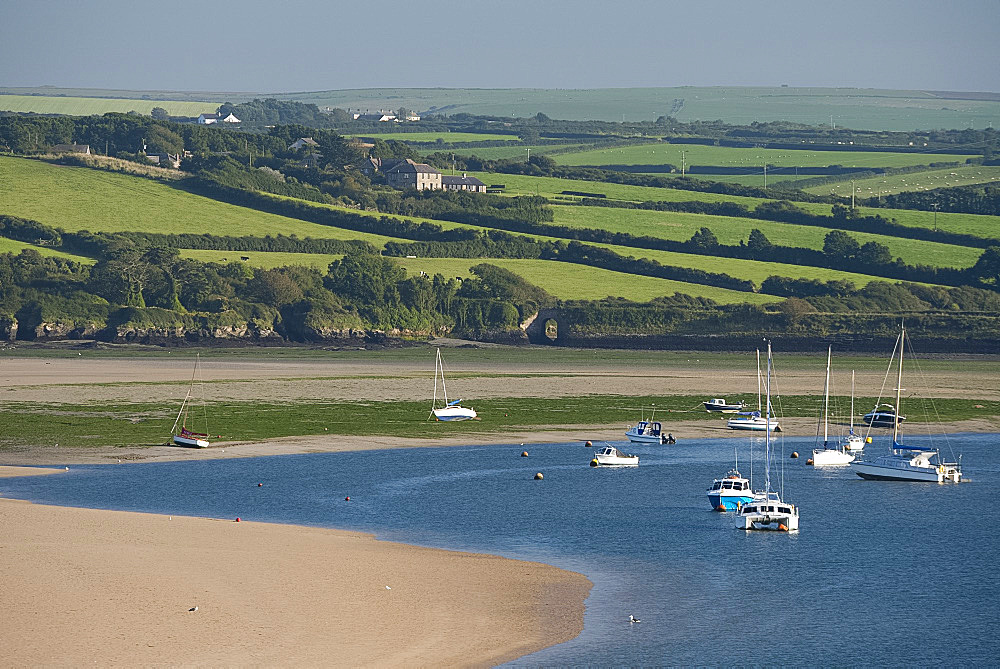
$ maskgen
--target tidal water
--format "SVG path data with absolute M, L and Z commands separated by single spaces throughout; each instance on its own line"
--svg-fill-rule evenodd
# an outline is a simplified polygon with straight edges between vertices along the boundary
M 641 457 L 638 469 L 589 468 L 592 450 L 578 443 L 415 449 L 146 464 L 74 466 L 64 475 L 0 479 L 0 495 L 51 504 L 312 525 L 368 531 L 384 539 L 540 561 L 586 574 L 595 584 L 587 603 L 584 632 L 576 639 L 515 661 L 512 665 L 996 665 L 1000 650 L 1000 515 L 992 493 L 1000 484 L 1000 435 L 955 434 L 947 438 L 972 482 L 955 485 L 863 481 L 847 467 L 819 470 L 804 464 L 813 438 L 785 438 L 771 481 L 801 508 L 801 531 L 795 535 L 738 532 L 732 515 L 711 511 L 705 492 L 712 480 L 731 469 L 736 446 L 743 475 L 750 474 L 750 439 L 683 440 L 674 446 L 622 446 Z M 764 483 L 758 438 L 753 472 L 755 488 Z M 883 447 L 878 441 L 865 449 L 872 453 Z M 630 613 L 643 621 L 629 625 Z M 787 459 L 793 449 L 803 457 Z

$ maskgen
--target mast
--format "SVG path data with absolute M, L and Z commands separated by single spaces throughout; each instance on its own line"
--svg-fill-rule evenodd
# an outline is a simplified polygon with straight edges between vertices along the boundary
M 853 435 L 854 402 L 855 386 L 855 372 L 856 371 L 852 370 L 852 389 L 851 400 L 850 423 L 850 434 Z
M 828 349 L 828 359 L 826 371 L 826 377 L 824 395 L 825 393 L 824 406 L 824 417 L 823 421 L 824 431 L 824 448 L 826 448 L 828 443 L 828 413 L 829 397 L 830 371 L 832 351 L 832 345 Z
M 186 395 L 173 426 L 171 432 L 175 431 L 178 423 L 180 422 L 183 430 L 186 425 L 186 421 L 188 413 L 188 406 L 192 395 L 200 357 L 200 353 L 196 355 L 196 362 L 193 369 L 191 381 Z
M 893 418 L 893 430 L 892 443 L 894 449 L 897 445 L 899 418 L 901 409 L 900 405 L 901 395 L 901 385 L 903 362 L 903 352 L 905 337 L 905 329 L 902 325 L 899 344 L 899 363 L 896 393 L 896 402 L 894 410 L 895 414 Z
M 767 403 L 765 435 L 765 498 L 770 492 L 770 396 L 771 364 L 771 345 L 768 340 L 767 354 L 766 399 Z
M 758 394 L 758 404 L 757 409 L 759 413 L 761 410 L 761 375 L 759 353 L 759 349 L 756 350 L 757 366 Z

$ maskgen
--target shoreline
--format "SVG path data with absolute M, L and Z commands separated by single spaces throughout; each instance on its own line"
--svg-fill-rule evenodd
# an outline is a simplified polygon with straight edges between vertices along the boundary
M 401 438 L 386 436 L 333 435 L 329 434 L 284 437 L 261 441 L 219 442 L 203 450 L 169 445 L 125 447 L 103 446 L 93 447 L 35 446 L 13 447 L 0 453 L 0 473 L 5 465 L 31 467 L 178 461 L 254 457 L 375 450 L 461 446 L 510 446 L 518 448 L 535 443 L 593 443 L 625 441 L 624 427 L 592 426 L 581 425 L 568 428 L 544 426 L 501 432 L 470 432 L 433 438 Z M 744 439 L 762 434 L 727 429 L 722 419 L 704 419 L 665 425 L 664 430 L 677 437 L 677 444 L 661 448 L 683 448 L 684 439 Z M 933 431 L 952 433 L 1000 433 L 1000 417 L 987 417 L 934 424 Z M 816 418 L 786 418 L 781 420 L 784 436 L 803 437 L 816 436 Z M 907 421 L 906 430 L 909 434 L 925 434 L 931 426 Z M 871 433 L 877 444 L 884 430 Z
M 541 563 L 381 541 L 366 533 L 302 526 L 41 505 L 0 498 L 0 531 L 4 537 L 5 558 L 0 574 L 5 584 L 5 607 L 24 613 L 10 618 L 2 646 L 8 663 L 20 666 L 63 664 L 137 665 L 494 666 L 575 638 L 583 629 L 584 602 L 593 584 L 583 575 Z

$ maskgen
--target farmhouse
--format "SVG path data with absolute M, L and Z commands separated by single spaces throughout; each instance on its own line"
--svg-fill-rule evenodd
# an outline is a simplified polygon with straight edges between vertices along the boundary
M 146 158 L 152 162 L 162 167 L 166 167 L 168 166 L 177 169 L 180 167 L 181 159 L 181 154 L 157 153 L 146 153 Z
M 298 139 L 294 142 L 287 148 L 290 150 L 295 150 L 300 149 L 306 146 L 313 148 L 320 146 L 313 138 L 309 137 L 303 137 Z
M 363 113 L 365 114 L 358 113 L 352 114 L 355 120 L 365 121 L 386 122 L 396 120 L 396 116 L 392 114 L 381 112 L 376 113 Z
M 224 117 L 220 113 L 204 114 L 205 113 L 199 115 L 197 122 L 199 124 L 207 125 L 220 122 L 225 123 L 241 123 L 241 121 L 231 113 Z
M 433 190 L 440 190 L 442 186 L 442 176 L 440 172 L 427 164 L 417 163 L 410 159 L 397 161 L 390 167 L 383 169 L 388 185 L 398 189 Z
M 72 143 L 73 144 L 60 144 L 54 145 L 51 149 L 51 153 L 78 153 L 89 154 L 91 153 L 89 145 Z
M 475 177 L 469 177 L 464 172 L 462 176 L 455 176 L 443 175 L 441 178 L 442 188 L 446 190 L 460 190 L 476 192 L 486 192 L 486 185 L 482 181 Z

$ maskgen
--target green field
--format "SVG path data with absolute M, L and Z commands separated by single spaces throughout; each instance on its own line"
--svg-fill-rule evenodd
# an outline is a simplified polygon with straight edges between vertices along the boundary
M 519 141 L 519 137 L 515 135 L 505 134 L 475 133 L 463 132 L 393 132 L 352 135 L 361 138 L 376 138 L 384 140 L 397 140 L 415 142 L 435 142 L 440 139 L 445 143 L 452 143 L 490 141 Z
M 734 245 L 747 241 L 750 231 L 755 228 L 761 230 L 772 243 L 821 250 L 829 228 L 788 224 L 754 219 L 698 214 L 563 205 L 554 207 L 556 223 L 577 228 L 592 228 L 686 242 L 701 226 L 710 228 L 722 244 Z M 909 264 L 925 264 L 934 266 L 963 268 L 972 266 L 982 253 L 982 249 L 863 233 L 848 233 L 862 244 L 872 241 L 888 246 L 894 257 L 900 257 Z
M 0 254 L 4 254 L 9 253 L 18 254 L 23 250 L 28 249 L 36 251 L 45 256 L 60 258 L 86 264 L 94 264 L 95 260 L 84 256 L 80 256 L 41 246 L 34 245 L 10 239 L 4 237 L 0 237 Z
M 109 112 L 123 112 L 135 111 L 148 116 L 154 107 L 165 108 L 170 115 L 179 116 L 195 117 L 202 113 L 214 113 L 218 107 L 219 103 L 156 100 L 74 97 L 54 97 L 27 95 L 0 95 L 0 111 L 31 112 L 42 114 L 56 114 L 85 116 L 90 115 L 102 115 Z
M 335 260 L 341 258 L 343 254 L 327 254 L 276 252 L 242 251 L 230 251 L 191 249 L 182 249 L 180 253 L 181 257 L 199 261 L 223 264 L 238 261 L 245 262 L 250 266 L 265 269 L 297 265 L 311 267 L 325 272 L 330 264 Z M 243 256 L 249 259 L 242 261 Z
M 936 169 L 905 174 L 887 175 L 864 179 L 853 180 L 857 198 L 870 198 L 910 191 L 921 191 L 979 184 L 1000 182 L 1000 166 L 964 166 L 958 167 Z M 841 182 L 806 188 L 805 191 L 819 195 L 832 194 L 844 197 L 850 197 L 852 184 L 849 179 Z
M 557 163 L 570 166 L 615 164 L 628 165 L 649 165 L 672 164 L 680 167 L 683 153 L 686 166 L 697 165 L 747 168 L 748 173 L 760 173 L 764 164 L 780 167 L 825 167 L 831 165 L 840 165 L 846 167 L 903 167 L 928 164 L 932 162 L 964 162 L 971 156 L 933 153 L 904 153 L 849 151 L 827 151 L 728 147 L 696 144 L 674 144 L 662 142 L 561 154 L 555 157 Z M 716 175 L 691 175 L 700 178 L 712 178 Z
M 34 160 L 0 156 L 0 213 L 26 218 L 69 231 L 87 230 L 94 232 L 128 231 L 201 234 L 208 231 L 216 235 L 296 235 L 303 237 L 338 239 L 363 239 L 379 247 L 392 238 L 316 224 L 228 204 L 188 193 L 161 182 L 139 177 L 84 168 L 61 166 Z M 30 182 L 33 188 L 17 187 Z
M 578 145 L 570 144 L 554 144 L 531 146 L 525 145 L 493 147 L 442 149 L 457 156 L 467 156 L 474 155 L 480 158 L 489 160 L 514 159 L 527 159 L 528 155 L 527 148 L 533 154 L 544 154 Z M 439 149 L 425 149 L 424 153 L 429 154 L 435 152 Z
M 430 275 L 439 273 L 447 277 L 470 277 L 469 267 L 484 262 L 506 268 L 545 290 L 555 297 L 565 300 L 593 300 L 608 297 L 624 297 L 633 301 L 647 301 L 653 298 L 678 293 L 708 298 L 724 304 L 745 302 L 760 304 L 778 301 L 778 297 L 737 291 L 652 277 L 640 276 L 574 264 L 539 260 L 493 259 L 425 258 L 411 259 L 397 259 L 411 274 L 422 271 Z

